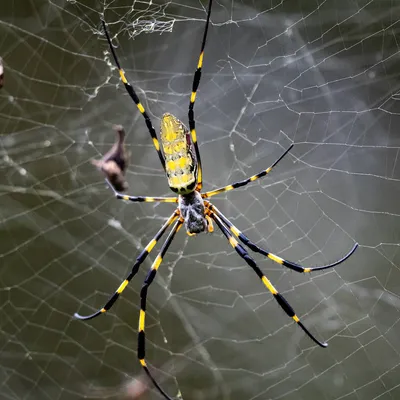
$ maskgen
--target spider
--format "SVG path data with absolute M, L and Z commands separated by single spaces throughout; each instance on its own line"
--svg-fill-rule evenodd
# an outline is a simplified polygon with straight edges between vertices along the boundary
M 304 267 L 294 262 L 286 260 L 258 246 L 247 237 L 216 207 L 208 199 L 218 194 L 245 186 L 267 175 L 292 149 L 293 144 L 268 168 L 248 178 L 208 192 L 201 193 L 203 180 L 201 160 L 195 129 L 194 108 L 197 90 L 200 82 L 203 59 L 212 5 L 212 0 L 209 0 L 206 20 L 198 63 L 194 76 L 188 114 L 189 131 L 179 119 L 167 112 L 162 116 L 160 134 L 161 146 L 151 121 L 134 89 L 127 80 L 116 55 L 104 19 L 102 22 L 107 40 L 121 79 L 128 93 L 143 116 L 166 175 L 170 189 L 178 195 L 177 197 L 130 196 L 117 191 L 110 182 L 106 179 L 116 198 L 134 202 L 154 202 L 177 203 L 176 209 L 138 256 L 129 274 L 103 307 L 93 314 L 84 316 L 75 312 L 75 317 L 81 320 L 89 320 L 107 312 L 114 304 L 138 271 L 140 266 L 145 260 L 168 228 L 172 227 L 146 277 L 140 292 L 140 310 L 138 330 L 138 347 L 137 354 L 141 365 L 148 376 L 163 397 L 172 400 L 163 390 L 151 374 L 145 359 L 145 320 L 148 289 L 153 281 L 165 255 L 177 232 L 184 224 L 188 234 L 192 236 L 205 231 L 213 232 L 215 223 L 237 253 L 257 275 L 286 314 L 293 319 L 308 336 L 321 347 L 326 347 L 327 343 L 318 341 L 302 323 L 292 307 L 267 278 L 247 251 L 245 246 L 254 251 L 285 267 L 300 273 L 306 273 L 331 268 L 342 263 L 352 255 L 358 246 L 357 242 L 348 254 L 336 262 L 324 266 Z

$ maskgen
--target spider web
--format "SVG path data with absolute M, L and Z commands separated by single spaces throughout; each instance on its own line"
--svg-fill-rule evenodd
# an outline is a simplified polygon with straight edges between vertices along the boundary
M 149 292 L 146 333 L 148 363 L 167 393 L 186 399 L 260 400 L 279 399 L 379 400 L 399 399 L 400 347 L 400 267 L 399 54 L 399 5 L 394 1 L 231 1 L 222 0 L 214 4 L 202 78 L 195 109 L 206 190 L 222 186 L 267 168 L 293 142 L 296 146 L 266 179 L 215 198 L 216 206 L 253 241 L 290 260 L 311 266 L 339 259 L 357 242 L 361 245 L 349 260 L 335 269 L 309 275 L 297 274 L 254 254 L 261 268 L 296 310 L 301 319 L 318 338 L 330 342 L 327 350 L 317 348 L 280 309 L 256 276 L 232 250 L 220 232 L 190 238 L 181 231 L 173 243 Z M 0 14 L 0 53 L 4 60 L 5 79 L 0 101 L 0 218 L 2 229 L 0 245 L 0 399 L 45 399 L 120 398 L 128 393 L 125 384 L 146 384 L 136 357 L 139 290 L 156 252 L 151 254 L 111 312 L 90 322 L 74 321 L 73 312 L 88 313 L 102 306 L 129 271 L 134 260 L 172 211 L 170 204 L 128 204 L 116 200 L 90 161 L 105 153 L 114 142 L 113 124 L 122 124 L 126 129 L 128 150 L 132 153 L 127 178 L 131 195 L 169 195 L 170 193 L 144 122 L 121 85 L 99 25 L 103 12 L 124 69 L 157 127 L 162 113 L 169 111 L 186 122 L 191 84 L 200 46 L 206 6 L 198 1 L 31 1 L 15 0 L 2 3 Z M 161 398 L 149 384 L 145 398 Z

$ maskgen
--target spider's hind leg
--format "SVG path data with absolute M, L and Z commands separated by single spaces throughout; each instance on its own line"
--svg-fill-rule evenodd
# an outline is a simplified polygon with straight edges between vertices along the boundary
M 141 289 L 140 294 L 141 301 L 140 304 L 140 311 L 138 331 L 138 349 L 137 353 L 139 361 L 147 375 L 164 398 L 168 400 L 172 400 L 164 390 L 160 386 L 151 373 L 147 365 L 145 358 L 145 325 L 146 307 L 148 290 L 156 275 L 158 269 L 166 253 L 176 234 L 183 224 L 183 219 L 180 218 L 175 224 L 170 232 L 161 249 L 154 261 L 146 277 Z
M 267 257 L 271 260 L 290 269 L 300 273 L 310 273 L 316 271 L 332 268 L 344 262 L 354 253 L 358 246 L 358 242 L 354 244 L 352 249 L 342 258 L 332 263 L 326 265 L 311 267 L 305 267 L 292 261 L 286 260 L 258 246 L 254 243 L 247 237 L 234 225 L 230 222 L 228 218 L 217 209 L 214 205 L 207 201 L 205 201 L 207 208 L 216 214 L 220 218 L 230 231 L 234 235 L 243 243 L 247 246 L 253 251 L 261 254 Z
M 220 218 L 213 212 L 211 210 L 210 216 L 216 223 L 237 253 L 253 270 L 261 280 L 266 288 L 270 291 L 274 298 L 287 315 L 293 319 L 309 337 L 317 344 L 322 347 L 327 347 L 328 344 L 320 341 L 311 334 L 311 333 L 304 325 L 296 314 L 294 310 L 288 302 L 277 290 L 263 273 L 254 260 L 248 253 L 243 246 L 241 246 L 230 231 L 224 224 Z

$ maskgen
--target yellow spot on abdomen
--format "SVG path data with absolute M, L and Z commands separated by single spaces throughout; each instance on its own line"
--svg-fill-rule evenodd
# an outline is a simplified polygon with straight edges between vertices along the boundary
M 176 164 L 174 160 L 171 160 L 166 163 L 166 167 L 168 171 L 175 171 L 176 167 Z
M 186 149 L 186 143 L 182 141 L 178 142 L 172 143 L 164 143 L 163 146 L 164 153 L 167 155 L 179 154 L 180 153 L 185 153 Z
M 188 157 L 180 157 L 179 159 L 175 160 L 169 160 L 166 165 L 167 170 L 171 171 L 172 172 L 176 171 L 178 169 L 182 169 L 182 170 L 186 168 L 191 165 L 190 164 L 191 160 L 188 159 Z
M 189 159 L 186 157 L 181 157 L 181 158 L 177 160 L 177 162 L 180 168 L 182 168 L 182 169 L 188 166 L 190 163 Z
M 165 135 L 165 139 L 167 142 L 171 142 L 177 139 L 177 132 L 175 132 L 170 130 L 168 131 L 167 131 Z
M 169 155 L 173 154 L 173 149 L 171 144 L 168 144 L 163 146 L 164 154 L 168 156 Z
M 180 181 L 179 177 L 177 176 L 172 176 L 169 180 L 170 186 L 175 187 L 177 187 L 179 185 Z

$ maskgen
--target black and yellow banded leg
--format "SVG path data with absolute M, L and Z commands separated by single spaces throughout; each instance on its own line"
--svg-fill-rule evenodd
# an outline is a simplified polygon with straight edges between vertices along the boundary
M 140 293 L 141 300 L 138 333 L 138 357 L 140 362 L 146 373 L 160 393 L 168 400 L 172 400 L 163 390 L 153 377 L 148 368 L 145 359 L 145 320 L 147 296 L 148 289 L 155 277 L 158 269 L 168 249 L 176 234 L 183 224 L 183 220 L 179 219 L 175 224 L 164 243 L 159 253 L 153 263 L 146 277 Z
M 277 290 L 263 273 L 257 265 L 255 261 L 247 252 L 238 242 L 222 221 L 215 213 L 211 213 L 211 216 L 228 240 L 231 245 L 236 251 L 239 256 L 245 260 L 247 264 L 251 267 L 261 280 L 266 287 L 272 294 L 277 302 L 289 317 L 291 317 L 303 330 L 315 343 L 322 347 L 327 347 L 327 343 L 321 342 L 312 335 L 308 330 L 302 323 L 296 314 L 294 310 L 287 301 Z
M 210 191 L 203 193 L 202 196 L 204 198 L 208 198 L 224 192 L 228 191 L 244 186 L 261 178 L 267 175 L 286 155 L 293 147 L 294 145 L 292 144 L 270 167 L 262 171 L 257 174 L 245 179 L 223 187 Z
M 177 203 L 179 198 L 175 197 L 162 197 L 140 196 L 132 196 L 117 192 L 111 183 L 106 178 L 106 182 L 108 185 L 113 191 L 116 198 L 128 201 L 137 202 L 154 202 L 173 203 Z
M 261 248 L 252 242 L 235 226 L 217 209 L 214 205 L 207 201 L 205 201 L 205 205 L 220 218 L 223 222 L 236 237 L 253 251 L 261 254 L 267 257 L 273 261 L 299 273 L 308 273 L 320 270 L 328 269 L 336 266 L 342 263 L 350 257 L 354 253 L 358 246 L 357 242 L 350 251 L 345 256 L 338 260 L 330 264 L 321 266 L 308 267 L 304 267 L 298 264 L 291 261 L 286 260 L 266 250 Z
M 161 150 L 158 138 L 155 130 L 152 124 L 151 120 L 133 88 L 127 80 L 118 60 L 109 35 L 106 26 L 105 21 L 102 19 L 103 28 L 111 51 L 115 62 L 119 71 L 120 77 L 129 95 L 136 105 L 138 109 L 143 116 L 147 127 L 151 136 L 154 146 L 158 154 L 159 158 L 164 170 L 165 170 L 165 160 Z
M 96 312 L 90 315 L 84 316 L 77 313 L 74 314 L 75 318 L 82 320 L 89 320 L 94 318 L 101 314 L 107 312 L 113 305 L 125 289 L 129 283 L 132 279 L 137 273 L 141 264 L 143 263 L 158 241 L 162 236 L 165 232 L 173 223 L 177 219 L 179 215 L 179 211 L 177 209 L 164 224 L 156 234 L 152 240 L 150 241 L 137 258 L 136 261 L 132 267 L 132 270 L 126 278 L 104 306 Z
M 196 129 L 195 128 L 194 109 L 194 105 L 196 98 L 196 96 L 201 77 L 201 72 L 203 63 L 204 53 L 208 30 L 212 6 L 212 0 L 209 0 L 206 22 L 203 37 L 197 68 L 195 72 L 192 87 L 192 91 L 189 106 L 188 118 L 189 120 L 189 128 L 192 140 L 195 150 L 198 168 L 197 175 L 197 183 L 196 190 L 201 192 L 203 179 L 202 174 L 202 167 L 200 153 L 197 141 Z

